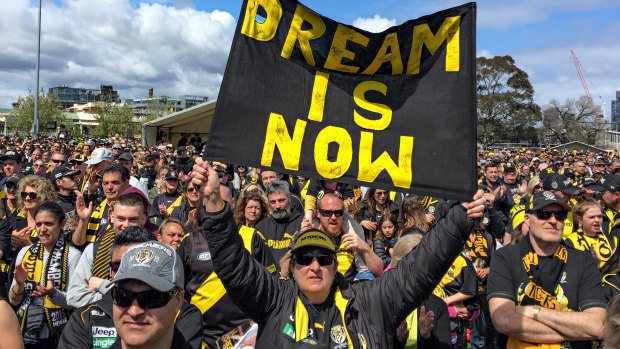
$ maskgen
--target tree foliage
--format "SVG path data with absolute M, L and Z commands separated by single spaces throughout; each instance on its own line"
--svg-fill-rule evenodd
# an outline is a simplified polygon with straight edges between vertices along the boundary
M 478 141 L 486 146 L 500 141 L 513 142 L 529 142 L 537 145 L 538 139 L 535 126 L 541 119 L 540 107 L 533 102 L 534 90 L 529 80 L 527 73 L 516 66 L 514 59 L 510 56 L 496 56 L 492 58 L 477 57 L 477 86 L 478 108 Z
M 542 126 L 547 134 L 545 138 L 550 143 L 566 143 L 572 141 L 579 141 L 589 144 L 593 144 L 597 143 L 597 136 L 602 134 L 608 128 L 605 120 L 596 116 L 595 111 L 593 111 L 586 97 L 583 96 L 578 99 L 567 98 L 564 103 L 560 104 L 558 100 L 553 99 L 544 107 L 542 119 Z
M 133 121 L 133 112 L 129 106 L 112 103 L 100 103 L 94 109 L 95 119 L 98 121 L 99 125 L 95 126 L 92 133 L 93 137 L 105 138 L 111 135 L 119 134 L 127 137 L 131 137 L 136 133 L 140 132 L 140 125 Z
M 31 132 L 34 121 L 34 110 L 35 98 L 34 94 L 31 90 L 27 97 L 18 97 L 17 106 L 9 113 L 7 126 L 11 130 L 16 130 L 23 133 L 27 133 Z M 39 133 L 44 134 L 48 133 L 46 127 L 47 121 L 57 121 L 58 125 L 63 124 L 67 124 L 68 122 L 63 113 L 60 102 L 55 99 L 53 95 L 46 94 L 41 89 L 39 96 L 38 107 Z

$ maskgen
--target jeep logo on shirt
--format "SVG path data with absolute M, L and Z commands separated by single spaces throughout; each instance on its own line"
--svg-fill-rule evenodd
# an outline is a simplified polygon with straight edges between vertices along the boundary
M 95 337 L 116 337 L 117 335 L 116 329 L 113 327 L 92 327 L 92 336 Z

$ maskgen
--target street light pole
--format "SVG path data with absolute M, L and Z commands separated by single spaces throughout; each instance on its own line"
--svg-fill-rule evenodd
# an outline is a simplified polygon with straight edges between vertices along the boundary
M 36 73 L 36 77 L 34 109 L 34 120 L 32 129 L 33 137 L 37 137 L 39 130 L 38 106 L 39 92 L 39 83 L 40 49 L 41 27 L 41 14 L 42 0 L 39 0 L 38 25 L 38 31 L 37 50 Z

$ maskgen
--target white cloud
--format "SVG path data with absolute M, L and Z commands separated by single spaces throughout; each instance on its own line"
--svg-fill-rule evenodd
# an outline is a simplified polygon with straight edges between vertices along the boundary
M 376 33 L 381 32 L 391 27 L 396 25 L 396 20 L 392 19 L 384 18 L 377 14 L 376 14 L 371 18 L 363 18 L 359 17 L 353 21 L 353 26 L 367 31 Z
M 476 57 L 492 58 L 493 56 L 489 50 L 484 49 L 477 51 Z
M 176 1 L 173 6 L 140 3 L 138 7 L 133 8 L 129 0 L 100 0 L 95 3 L 81 0 L 64 0 L 60 6 L 52 2 L 44 2 L 42 14 L 41 63 L 40 86 L 45 89 L 63 84 L 76 87 L 97 88 L 101 83 L 114 85 L 123 99 L 147 97 L 148 87 L 154 87 L 156 95 L 166 95 L 174 97 L 183 94 L 205 95 L 215 99 L 219 90 L 235 28 L 235 19 L 228 13 L 220 11 L 207 12 L 194 10 L 189 1 Z M 0 107 L 8 107 L 20 96 L 25 96 L 29 90 L 34 90 L 36 54 L 37 8 L 27 0 L 0 1 L 0 48 Z

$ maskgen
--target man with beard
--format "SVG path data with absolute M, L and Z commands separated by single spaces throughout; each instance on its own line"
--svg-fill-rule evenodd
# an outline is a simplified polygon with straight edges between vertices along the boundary
M 141 181 L 146 181 L 148 190 L 151 190 L 156 184 L 157 171 L 156 166 L 156 156 L 152 155 L 146 156 L 143 168 L 139 174 L 141 178 Z
M 260 231 L 267 241 L 267 244 L 273 256 L 275 261 L 279 261 L 284 256 L 294 237 L 297 233 L 300 227 L 303 218 L 302 213 L 291 210 L 291 196 L 288 183 L 282 180 L 276 180 L 267 184 L 265 192 L 272 212 L 270 217 L 264 219 L 256 225 L 256 230 Z

